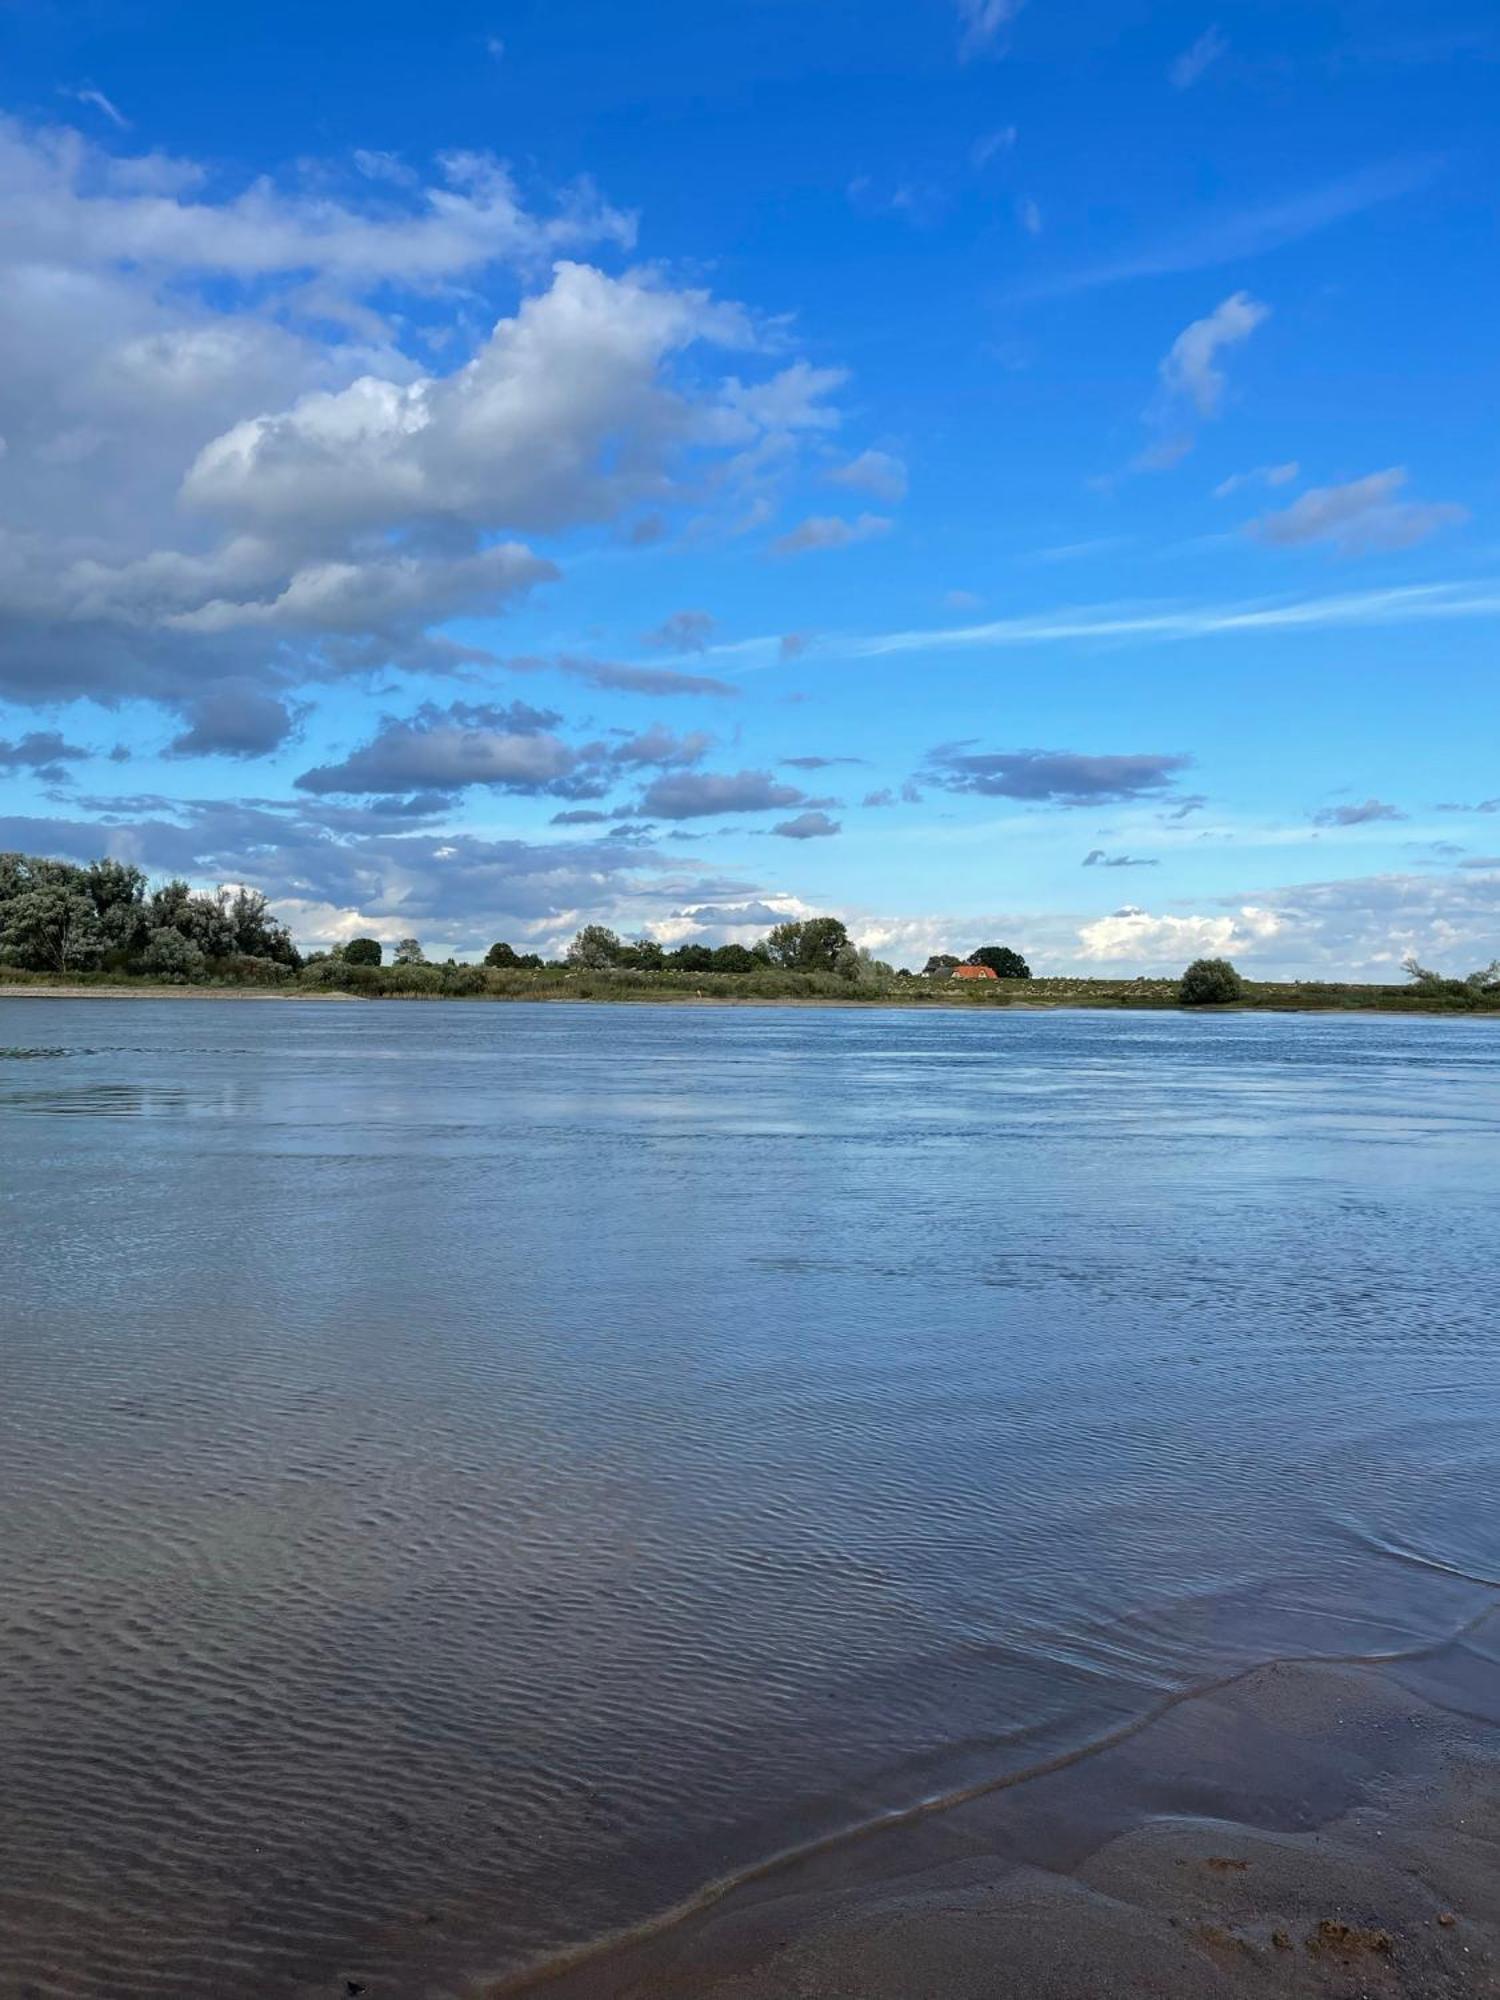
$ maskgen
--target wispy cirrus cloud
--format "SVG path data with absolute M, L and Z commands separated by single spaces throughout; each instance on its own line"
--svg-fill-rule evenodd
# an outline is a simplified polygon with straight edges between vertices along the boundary
M 1290 483 L 1298 477 L 1301 468 L 1298 461 L 1291 460 L 1253 467 L 1243 472 L 1229 475 L 1213 489 L 1213 498 L 1222 499 L 1248 487 L 1261 486 L 1277 488 Z
M 955 0 L 961 27 L 959 50 L 962 61 L 997 52 L 1004 29 L 1020 10 L 1025 0 Z
M 1168 75 L 1173 87 L 1179 90 L 1187 90 L 1197 83 L 1228 50 L 1229 43 L 1216 23 L 1207 28 L 1190 46 L 1175 58 L 1169 68 Z
M 1020 289 L 1019 297 L 1036 299 L 1058 297 L 1145 278 L 1238 264 L 1317 233 L 1348 218 L 1413 192 L 1432 181 L 1443 168 L 1441 159 L 1429 156 L 1402 158 L 1367 168 L 1282 200 L 1215 217 L 1205 217 L 1200 224 L 1098 263 L 1037 278 Z
M 965 626 L 824 639 L 824 653 L 852 658 L 869 658 L 913 652 L 1131 639 L 1189 640 L 1278 630 L 1355 628 L 1500 617 L 1500 585 L 1455 582 L 1405 586 L 1311 598 L 1160 607 L 1124 605 L 1085 606 L 995 620 Z

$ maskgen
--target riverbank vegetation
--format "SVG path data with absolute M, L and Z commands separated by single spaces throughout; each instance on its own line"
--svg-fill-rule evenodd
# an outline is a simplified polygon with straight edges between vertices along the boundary
M 258 890 L 240 885 L 205 896 L 174 880 L 152 889 L 141 869 L 108 859 L 83 866 L 15 854 L 0 854 L 0 993 L 22 989 L 230 990 L 353 997 L 866 1004 L 965 1008 L 1006 1006 L 1156 1009 L 1201 1005 L 1242 1009 L 1500 1014 L 1500 960 L 1463 978 L 1445 976 L 1408 959 L 1405 984 L 1247 981 L 1225 960 L 1198 960 L 1178 979 L 1037 977 L 1009 945 L 981 945 L 966 956 L 935 953 L 920 972 L 894 968 L 854 944 L 840 919 L 825 916 L 777 924 L 755 943 L 665 945 L 646 937 L 626 941 L 601 924 L 585 925 L 556 961 L 497 940 L 480 963 L 429 961 L 417 937 L 405 937 L 389 947 L 371 936 L 303 956 Z

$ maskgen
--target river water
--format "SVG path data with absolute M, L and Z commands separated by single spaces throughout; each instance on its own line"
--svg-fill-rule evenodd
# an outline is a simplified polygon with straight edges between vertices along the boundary
M 1452 1630 L 1500 1575 L 1500 1027 L 1467 1020 L 638 1006 L 0 1000 L 0 1992 L 59 2000 L 276 2000 L 366 1988 L 371 2000 L 454 1994 L 664 1908 L 782 1848 L 1085 1743 L 1179 1689 L 1259 1658 L 1404 1650 Z

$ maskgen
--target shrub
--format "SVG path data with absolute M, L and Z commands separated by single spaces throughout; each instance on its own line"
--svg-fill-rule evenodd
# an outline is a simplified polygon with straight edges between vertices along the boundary
M 1228 960 L 1203 958 L 1195 961 L 1185 971 L 1179 988 L 1178 1001 L 1183 1005 L 1225 1005 L 1240 1001 L 1245 996 L 1242 978 Z

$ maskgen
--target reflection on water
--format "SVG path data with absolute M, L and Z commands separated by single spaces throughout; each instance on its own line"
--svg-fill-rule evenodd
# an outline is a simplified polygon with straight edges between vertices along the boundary
M 1500 1173 L 1500 1037 L 1487 1022 L 435 1005 L 417 1007 L 0 1001 L 0 1055 L 53 1057 L 1 1068 L 0 1731 L 0 1990 L 147 1997 L 436 1992 L 642 1915 L 782 1845 L 1082 1741 L 1184 1684 L 1256 1656 L 1405 1646 L 1460 1622 L 1492 1579 L 1500 1407 L 1491 1240 Z

